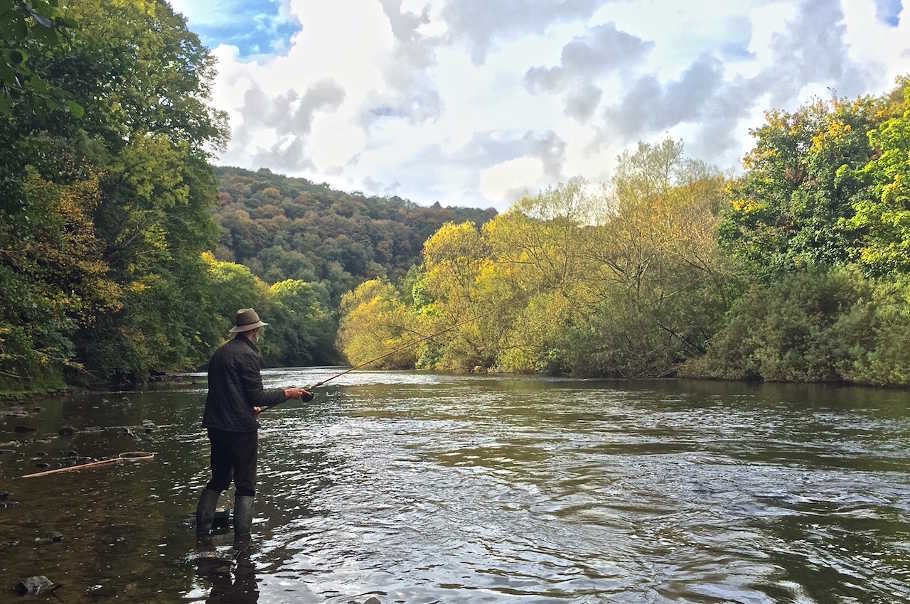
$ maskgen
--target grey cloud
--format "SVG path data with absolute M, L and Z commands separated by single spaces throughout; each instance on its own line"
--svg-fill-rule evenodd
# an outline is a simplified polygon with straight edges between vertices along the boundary
M 717 157 L 733 151 L 737 142 L 735 135 L 738 122 L 749 114 L 762 95 L 770 93 L 772 107 L 785 107 L 794 102 L 805 85 L 815 83 L 830 85 L 841 95 L 854 96 L 869 88 L 871 75 L 849 57 L 844 37 L 845 28 L 840 4 L 823 0 L 807 0 L 802 2 L 794 19 L 772 39 L 773 59 L 771 64 L 753 77 L 724 80 L 721 63 L 709 56 L 701 57 L 693 63 L 680 79 L 663 86 L 652 76 L 639 77 L 620 102 L 606 109 L 606 129 L 601 133 L 600 142 L 608 135 L 618 135 L 626 142 L 689 121 L 699 121 L 699 134 L 691 146 L 696 152 L 703 151 L 705 156 Z M 740 24 L 739 42 L 735 44 L 743 53 L 748 48 L 744 25 Z
M 345 98 L 345 90 L 333 80 L 327 79 L 314 83 L 301 97 L 293 90 L 271 98 L 256 86 L 246 91 L 241 112 L 244 119 L 244 126 L 265 126 L 300 135 L 305 135 L 309 133 L 315 113 L 320 110 L 337 109 Z
M 772 46 L 775 50 L 775 64 L 758 77 L 773 92 L 772 103 L 779 106 L 792 99 L 803 85 L 812 82 L 829 82 L 836 85 L 839 94 L 851 96 L 859 94 L 868 89 L 869 76 L 860 66 L 850 59 L 844 37 L 846 29 L 840 4 L 824 0 L 807 0 L 802 3 L 796 18 L 785 31 L 774 35 L 772 39 Z
M 245 92 L 241 112 L 244 122 L 233 132 L 234 146 L 246 145 L 251 138 L 251 131 L 258 127 L 272 128 L 279 134 L 279 141 L 265 149 L 259 147 L 250 155 L 254 165 L 268 167 L 272 169 L 295 173 L 315 167 L 306 154 L 306 140 L 311 130 L 314 117 L 317 112 L 337 109 L 345 99 L 345 90 L 333 80 L 325 79 L 311 85 L 302 96 L 293 90 L 271 97 L 255 85 Z
M 608 121 L 616 132 L 628 140 L 642 133 L 655 131 L 701 117 L 707 100 L 718 90 L 722 82 L 722 66 L 718 60 L 708 55 L 703 55 L 692 64 L 682 75 L 680 79 L 672 82 L 666 86 L 662 86 L 655 77 L 649 75 L 639 78 L 626 95 L 618 107 L 608 108 L 607 115 Z
M 297 173 L 304 170 L 315 170 L 315 166 L 305 153 L 305 141 L 303 137 L 294 136 L 289 144 L 282 140 L 267 149 L 258 148 L 252 155 L 251 160 L 254 166 L 266 167 L 283 173 Z
M 395 188 L 396 192 L 422 202 L 438 199 L 445 203 L 461 203 L 481 206 L 485 199 L 480 192 L 481 175 L 484 170 L 502 162 L 525 157 L 541 159 L 546 177 L 554 183 L 564 178 L 563 169 L 565 160 L 566 142 L 550 130 L 540 132 L 488 131 L 475 133 L 467 143 L 456 149 L 449 149 L 439 145 L 429 145 L 413 155 L 411 159 L 398 167 L 397 173 L 387 175 L 388 179 L 400 178 L 404 184 Z M 458 192 L 444 191 L 441 182 L 456 182 L 464 185 Z
M 527 156 L 539 158 L 543 164 L 545 175 L 557 181 L 561 176 L 565 158 L 566 142 L 551 130 L 541 132 L 528 131 L 518 137 L 514 133 L 493 131 L 476 133 L 467 145 L 450 156 L 450 159 L 477 168 L 486 168 L 502 162 Z
M 603 91 L 598 87 L 591 84 L 585 84 L 578 87 L 569 93 L 566 98 L 565 113 L 571 117 L 581 122 L 587 121 L 594 112 L 602 97 Z
M 601 97 L 601 90 L 589 82 L 600 76 L 620 68 L 634 64 L 644 57 L 655 44 L 617 29 L 613 22 L 590 29 L 585 36 L 575 38 L 562 48 L 560 65 L 553 67 L 532 67 L 525 73 L 525 84 L 530 92 L 563 92 L 566 88 L 575 87 L 568 94 L 566 100 L 566 114 L 580 121 L 585 121 L 592 115 Z
M 401 185 L 401 183 L 396 180 L 391 183 L 384 183 L 370 176 L 368 176 L 363 179 L 363 184 L 367 191 L 374 194 L 387 195 L 392 195 L 398 190 Z
M 494 40 L 498 38 L 510 37 L 529 32 L 541 33 L 552 23 L 589 17 L 605 0 L 477 0 L 448 0 L 442 11 L 442 15 L 449 28 L 449 38 L 465 41 L 475 64 L 483 63 Z
M 422 25 L 429 22 L 429 6 L 420 14 L 401 11 L 401 0 L 380 0 L 384 12 L 389 22 L 395 41 L 393 60 L 383 67 L 383 76 L 391 89 L 390 93 L 375 96 L 368 101 L 362 113 L 362 120 L 365 127 L 384 117 L 400 117 L 418 123 L 437 118 L 442 110 L 442 101 L 427 72 L 428 68 L 435 64 L 435 50 L 440 42 L 440 38 L 422 35 L 417 29 Z

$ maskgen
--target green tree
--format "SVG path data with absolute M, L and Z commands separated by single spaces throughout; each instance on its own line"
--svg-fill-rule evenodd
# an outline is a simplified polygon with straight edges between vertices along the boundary
M 848 222 L 855 215 L 854 200 L 868 186 L 856 173 L 873 157 L 868 134 L 875 126 L 876 118 L 881 108 L 881 100 L 868 97 L 853 100 L 815 101 L 792 113 L 773 111 L 768 113 L 764 125 L 752 131 L 757 143 L 744 159 L 745 175 L 731 186 L 732 203 L 719 229 L 719 242 L 730 253 L 767 282 L 788 271 L 845 265 L 852 259 L 851 250 L 856 249 L 856 237 Z
M 872 184 L 871 190 L 864 191 L 854 199 L 855 214 L 847 224 L 859 232 L 862 238 L 857 246 L 858 261 L 867 273 L 874 276 L 884 276 L 910 273 L 910 79 L 905 79 L 896 92 L 892 112 L 896 114 L 868 132 L 869 143 L 874 152 L 873 158 L 859 171 L 859 176 Z

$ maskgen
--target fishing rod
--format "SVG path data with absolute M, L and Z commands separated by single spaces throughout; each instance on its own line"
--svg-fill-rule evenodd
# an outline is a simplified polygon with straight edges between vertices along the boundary
M 395 348 L 390 351 L 342 371 L 312 385 L 303 388 L 309 392 L 335 379 L 354 371 L 362 368 L 370 364 L 388 357 L 400 351 L 411 347 L 444 334 L 468 323 L 493 314 L 500 310 L 496 308 L 489 312 L 480 314 L 453 324 L 441 330 L 414 340 L 408 342 Z M 276 406 L 282 403 L 277 403 L 267 406 L 261 406 L 261 413 Z

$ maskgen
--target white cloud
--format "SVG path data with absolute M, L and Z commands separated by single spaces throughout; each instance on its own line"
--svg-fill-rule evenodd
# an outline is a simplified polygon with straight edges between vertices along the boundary
M 295 24 L 297 30 L 276 53 L 254 56 L 227 43 L 216 48 L 220 72 L 214 87 L 214 103 L 230 114 L 233 139 L 220 162 L 255 169 L 265 167 L 347 189 L 408 197 L 417 202 L 505 207 L 514 196 L 579 174 L 595 181 L 608 177 L 618 153 L 638 140 L 655 141 L 666 135 L 683 136 L 691 152 L 726 169 L 735 168 L 751 143 L 747 129 L 760 125 L 763 112 L 775 106 L 791 110 L 813 93 L 835 89 L 841 94 L 888 91 L 897 75 L 910 72 L 910 17 L 903 15 L 896 28 L 877 16 L 875 0 L 754 1 L 749 4 L 664 0 L 647 3 L 588 0 L 332 0 L 271 0 L 275 13 L 262 20 Z M 229 27 L 231 11 L 213 9 L 239 6 L 237 0 L 178 0 L 175 4 L 188 10 L 190 26 Z

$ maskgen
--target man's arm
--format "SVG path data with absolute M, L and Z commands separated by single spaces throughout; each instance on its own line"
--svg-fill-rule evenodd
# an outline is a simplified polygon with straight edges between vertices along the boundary
M 260 362 L 257 356 L 251 354 L 243 358 L 239 368 L 239 375 L 247 404 L 251 407 L 258 406 L 270 406 L 283 402 L 289 398 L 284 389 L 273 389 L 265 390 L 262 383 Z

